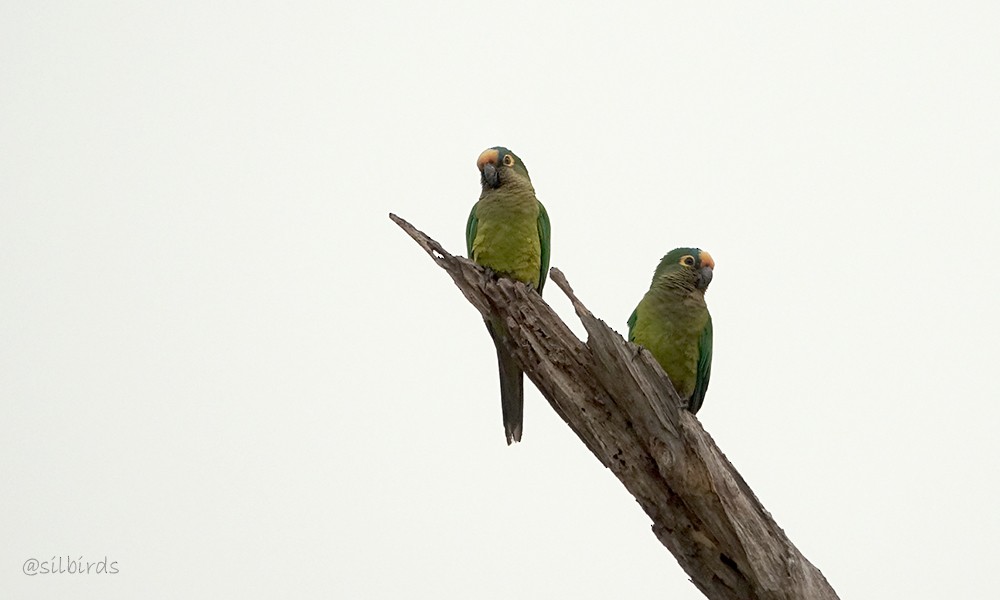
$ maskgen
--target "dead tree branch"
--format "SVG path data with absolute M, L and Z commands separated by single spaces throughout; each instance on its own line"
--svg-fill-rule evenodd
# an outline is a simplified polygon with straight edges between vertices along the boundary
M 389 216 L 449 274 L 463 294 L 482 315 L 499 315 L 510 331 L 511 350 L 530 379 L 594 455 L 617 476 L 651 518 L 653 531 L 707 598 L 714 600 L 782 599 L 828 600 L 838 597 L 819 570 L 796 549 L 694 416 L 678 407 L 682 404 L 665 374 L 647 351 L 627 342 L 581 303 L 558 268 L 551 270 L 551 280 L 567 294 L 589 335 L 586 343 L 578 339 L 536 292 L 510 279 L 495 279 L 466 258 L 452 256 L 433 240 L 396 215 Z

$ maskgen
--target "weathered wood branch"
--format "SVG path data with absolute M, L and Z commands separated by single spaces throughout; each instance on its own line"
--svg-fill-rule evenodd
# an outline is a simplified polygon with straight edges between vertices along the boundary
M 826 600 L 838 597 L 822 574 L 795 548 L 698 421 L 687 411 L 660 367 L 647 351 L 627 342 L 581 303 L 558 268 L 551 269 L 551 280 L 566 293 L 589 335 L 586 343 L 578 339 L 538 294 L 519 282 L 495 278 L 469 260 L 449 254 L 441 245 L 392 213 L 389 217 L 417 242 L 454 281 L 463 294 L 482 315 L 499 315 L 509 330 L 510 349 L 530 379 L 594 455 L 617 476 L 653 521 L 652 530 L 706 597 L 713 600 L 784 599 Z

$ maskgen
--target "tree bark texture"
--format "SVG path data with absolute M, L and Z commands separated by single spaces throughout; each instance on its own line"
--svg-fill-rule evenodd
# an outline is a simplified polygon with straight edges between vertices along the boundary
M 550 278 L 570 299 L 589 336 L 583 343 L 538 294 L 520 282 L 496 277 L 465 258 L 450 255 L 441 245 L 392 213 L 389 217 L 417 242 L 452 279 L 468 300 L 483 316 L 498 315 L 507 328 L 509 348 L 529 378 L 557 412 L 601 463 L 615 474 L 651 519 L 654 533 L 708 599 L 717 600 L 837 599 L 837 595 L 820 571 L 794 547 L 694 415 L 685 410 L 670 381 L 648 351 L 630 343 L 596 317 L 578 300 L 563 274 L 553 267 Z

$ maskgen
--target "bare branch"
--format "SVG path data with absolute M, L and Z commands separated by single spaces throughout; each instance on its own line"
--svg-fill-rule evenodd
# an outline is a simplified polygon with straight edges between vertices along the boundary
M 510 349 L 530 379 L 594 455 L 617 476 L 653 521 L 652 530 L 706 596 L 713 600 L 782 599 L 832 600 L 838 597 L 821 573 L 794 547 L 693 414 L 680 408 L 683 404 L 666 375 L 647 351 L 627 342 L 582 304 L 559 269 L 551 269 L 551 278 L 569 298 L 589 337 L 586 343 L 579 340 L 539 295 L 520 282 L 494 278 L 469 260 L 449 254 L 438 243 L 392 213 L 389 217 L 419 244 L 450 276 L 471 304 L 484 316 L 498 315 L 508 328 Z

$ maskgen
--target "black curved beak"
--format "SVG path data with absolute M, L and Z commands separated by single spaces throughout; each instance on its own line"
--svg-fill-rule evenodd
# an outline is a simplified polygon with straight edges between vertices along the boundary
M 698 271 L 698 275 L 697 288 L 701 290 L 706 290 L 713 278 L 713 269 L 708 266 L 703 266 Z
M 488 163 L 483 166 L 482 173 L 482 182 L 484 186 L 488 186 L 492 188 L 495 188 L 499 186 L 499 176 L 495 165 Z

